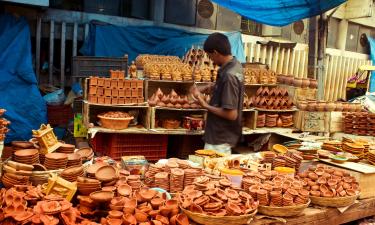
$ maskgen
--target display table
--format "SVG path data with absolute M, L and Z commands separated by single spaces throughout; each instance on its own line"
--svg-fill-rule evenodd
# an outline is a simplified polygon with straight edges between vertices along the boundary
M 341 224 L 346 223 L 357 220 L 367 217 L 375 215 L 375 198 L 368 198 L 370 199 L 358 200 L 358 202 L 342 213 L 338 209 L 334 208 L 314 208 L 310 206 L 309 208 L 305 209 L 304 214 L 298 217 L 285 218 L 285 223 L 289 225 L 300 224 L 309 225 L 307 224 L 332 225 Z M 262 215 L 258 214 L 251 224 L 257 225 L 264 224 L 283 224 L 283 222 L 279 222 L 274 219 L 262 218 L 261 219 Z

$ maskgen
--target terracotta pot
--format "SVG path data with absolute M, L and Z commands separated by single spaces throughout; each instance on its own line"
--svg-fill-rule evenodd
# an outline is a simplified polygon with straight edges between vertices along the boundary
M 315 101 L 308 101 L 307 108 L 305 108 L 309 111 L 315 111 L 316 110 L 317 102 Z
M 354 103 L 355 107 L 355 111 L 358 112 L 362 111 L 362 107 L 361 103 Z
M 310 79 L 310 82 L 309 87 L 312 88 L 317 88 L 318 87 L 318 83 L 316 79 Z
M 262 87 L 258 88 L 258 90 L 256 91 L 256 95 L 259 96 L 261 95 L 263 91 L 263 87 Z
M 317 104 L 316 109 L 316 111 L 321 111 L 319 112 L 325 111 L 326 104 L 327 103 L 323 101 L 319 101 Z
M 309 104 L 305 101 L 300 101 L 297 105 L 297 106 L 300 110 L 305 111 L 308 105 Z
M 349 104 L 351 103 L 345 102 L 340 103 L 342 104 L 342 111 L 346 112 L 350 110 L 350 105 Z
M 306 78 L 303 78 L 302 81 L 302 85 L 301 86 L 302 88 L 306 88 L 309 87 L 310 83 L 310 79 Z
M 285 82 L 285 78 L 286 76 L 282 74 L 278 74 L 280 75 L 277 75 L 277 82 L 281 84 L 284 84 Z
M 267 87 L 265 87 L 265 89 L 264 87 L 261 95 L 264 96 L 269 96 L 270 92 L 269 88 Z
M 285 75 L 284 83 L 288 85 L 292 85 L 294 81 L 294 77 L 289 75 L 287 75 L 286 77 Z
M 279 95 L 283 97 L 288 96 L 288 92 L 286 88 L 280 88 L 279 91 Z
M 336 106 L 336 107 L 335 111 L 343 111 L 343 107 L 342 102 L 335 102 Z
M 335 111 L 336 107 L 336 103 L 332 102 L 327 102 L 326 107 L 325 106 L 326 111 L 330 111 L 328 112 L 332 111 Z
M 294 77 L 293 86 L 298 87 L 302 87 L 303 79 L 301 78 L 295 78 Z
M 283 125 L 283 123 L 280 117 L 279 117 L 277 121 L 277 127 L 282 127 Z

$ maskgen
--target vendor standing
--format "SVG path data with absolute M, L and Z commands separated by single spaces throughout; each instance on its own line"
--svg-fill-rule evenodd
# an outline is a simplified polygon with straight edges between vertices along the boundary
M 228 38 L 224 34 L 218 33 L 212 33 L 207 39 L 204 44 L 204 49 L 210 58 L 216 65 L 220 66 L 217 77 L 216 83 L 202 87 L 193 87 L 191 91 L 193 95 L 198 101 L 200 105 L 208 111 L 204 138 L 205 144 L 204 148 L 214 150 L 226 154 L 231 154 L 231 148 L 237 145 L 240 140 L 242 133 L 242 112 L 244 95 L 243 74 L 242 64 L 231 54 L 231 47 Z M 205 102 L 201 93 L 211 94 L 211 99 L 209 103 Z

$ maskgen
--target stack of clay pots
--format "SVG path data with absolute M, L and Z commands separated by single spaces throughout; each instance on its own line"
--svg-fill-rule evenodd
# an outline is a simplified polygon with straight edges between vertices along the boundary
M 318 84 L 317 80 L 316 79 L 304 78 L 298 78 L 291 75 L 281 75 L 281 74 L 277 76 L 277 79 L 278 83 L 283 84 L 284 84 L 296 87 L 305 88 L 317 88 Z
M 3 142 L 5 138 L 6 133 L 8 132 L 8 128 L 7 127 L 10 123 L 9 121 L 4 118 L 1 118 L 5 112 L 7 110 L 1 109 L 0 110 L 0 142 Z
M 257 126 L 258 128 L 265 127 L 284 127 L 284 128 L 293 126 L 293 116 L 292 114 L 284 113 L 275 114 L 267 113 L 259 113 L 257 117 Z
M 149 105 L 152 106 L 171 108 L 184 109 L 197 109 L 201 108 L 201 106 L 193 101 L 189 100 L 187 96 L 179 95 L 172 89 L 170 93 L 166 95 L 166 93 L 165 95 L 159 87 L 157 90 L 148 101 Z M 210 97 L 211 96 L 207 95 L 205 97 L 205 101 L 208 102 L 210 101 Z
M 366 136 L 367 135 L 374 136 L 375 134 L 375 115 L 367 112 L 350 112 L 344 114 L 344 132 L 346 133 L 360 135 Z
M 314 100 L 308 100 L 306 101 L 299 101 L 297 104 L 298 109 L 302 111 L 310 111 L 329 112 L 334 111 L 353 112 L 359 112 L 363 109 L 360 103 L 337 102 L 318 101 Z
M 266 68 L 266 65 L 258 64 L 254 64 L 252 65 L 246 65 L 243 72 L 244 75 L 245 85 L 260 84 L 276 84 L 277 80 L 277 77 L 275 72 Z
M 261 87 L 256 91 L 256 96 L 252 97 L 252 103 L 255 107 L 263 109 L 277 110 L 281 110 L 290 109 L 293 107 L 293 102 L 288 96 L 288 91 L 284 88 L 277 88 L 279 87 L 269 89 L 268 87 Z

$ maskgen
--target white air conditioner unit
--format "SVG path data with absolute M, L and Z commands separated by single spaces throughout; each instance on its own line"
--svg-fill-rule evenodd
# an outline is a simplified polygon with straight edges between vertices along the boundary
M 209 0 L 198 0 L 197 5 L 196 22 L 196 26 L 201 28 L 210 29 L 216 29 L 217 6 L 217 4 L 213 3 Z

